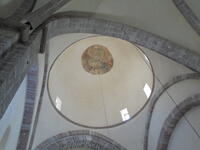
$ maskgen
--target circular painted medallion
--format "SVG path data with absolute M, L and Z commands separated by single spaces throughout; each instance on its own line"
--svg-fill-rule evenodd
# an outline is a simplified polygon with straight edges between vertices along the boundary
M 101 45 L 92 45 L 86 49 L 82 55 L 82 65 L 84 69 L 88 72 L 92 74 L 103 74 L 108 72 L 112 69 L 113 63 L 113 59 L 111 54 L 107 48 Z

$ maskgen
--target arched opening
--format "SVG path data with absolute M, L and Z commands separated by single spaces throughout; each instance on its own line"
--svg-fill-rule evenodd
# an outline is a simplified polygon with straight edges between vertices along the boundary
M 96 132 L 91 131 L 87 130 L 76 130 L 74 131 L 70 131 L 65 133 L 61 133 L 55 136 L 49 138 L 36 147 L 35 150 L 53 150 L 51 149 L 57 150 L 64 149 L 69 150 L 67 149 L 74 150 L 126 150 L 126 148 L 109 138 Z

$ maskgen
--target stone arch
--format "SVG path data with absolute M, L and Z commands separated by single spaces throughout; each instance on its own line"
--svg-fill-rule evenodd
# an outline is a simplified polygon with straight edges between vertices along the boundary
M 182 117 L 188 112 L 194 108 L 200 106 L 200 94 L 197 94 L 187 98 L 176 107 L 173 110 L 169 115 L 165 121 L 160 133 L 159 139 L 157 147 L 157 150 L 167 150 L 168 148 L 169 143 L 171 136 L 173 132 L 176 127 L 176 126 Z
M 97 34 L 119 38 L 120 38 L 134 44 L 138 44 L 156 52 L 169 58 L 193 70 L 200 72 L 200 55 L 190 50 L 163 38 L 138 28 L 130 26 L 125 24 L 97 18 L 93 18 L 91 13 L 77 12 L 63 12 L 54 15 L 48 19 L 44 25 L 46 25 L 47 31 L 46 40 L 47 40 L 58 35 L 70 33 L 86 33 Z M 43 27 L 45 26 L 40 26 Z
M 174 3 L 180 12 L 186 20 L 196 32 L 200 37 L 200 20 L 198 18 L 189 6 L 185 0 L 173 0 Z
M 61 133 L 46 140 L 36 147 L 35 150 L 52 150 L 50 149 L 59 150 L 63 150 L 77 148 L 88 148 L 94 150 L 126 150 L 126 148 L 125 148 L 116 142 L 109 138 L 96 132 L 91 131 L 87 130 L 78 130 L 74 131 L 71 131 L 63 133 Z
M 11 130 L 11 128 L 12 127 L 8 126 L 5 131 L 1 139 L 0 140 L 0 150 L 5 150 L 7 142 L 9 138 Z
M 180 82 L 186 80 L 199 80 L 200 78 L 200 73 L 188 73 L 190 74 L 180 75 L 175 77 L 168 82 L 164 85 L 163 86 L 162 88 L 158 90 L 158 92 L 154 94 L 154 95 L 150 101 L 150 104 L 148 110 L 148 114 L 145 127 L 144 145 L 144 150 L 148 150 L 148 146 L 149 132 L 151 121 L 151 120 L 155 106 L 158 101 L 160 97 L 167 89 Z
M 49 39 L 55 36 L 68 33 L 89 33 L 98 34 L 115 37 L 123 39 L 128 41 L 132 43 L 141 45 L 163 55 L 193 70 L 200 72 L 200 66 L 198 65 L 200 62 L 200 58 L 198 54 L 194 53 L 186 48 L 185 48 L 167 40 L 158 36 L 154 35 L 150 33 L 134 27 L 131 27 L 127 25 L 106 20 L 94 18 L 92 18 L 92 13 L 74 12 L 63 12 L 53 16 L 48 19 L 46 23 L 41 26 L 38 30 L 43 29 L 43 44 L 41 47 L 41 52 L 45 51 L 46 44 Z M 165 90 L 167 89 L 161 89 L 160 96 Z M 169 87 L 178 82 L 173 82 L 172 84 L 170 83 Z M 179 81 L 186 80 L 185 78 Z M 178 75 L 177 81 L 179 77 Z
M 26 95 L 26 99 L 24 109 L 24 111 L 22 123 L 19 136 L 18 138 L 17 149 L 26 149 L 27 144 L 28 146 L 28 141 L 30 134 L 31 130 L 31 126 L 33 121 L 34 110 L 36 102 L 36 97 L 38 82 L 38 78 L 39 68 L 38 59 L 30 68 L 28 71 L 27 76 L 27 80 Z

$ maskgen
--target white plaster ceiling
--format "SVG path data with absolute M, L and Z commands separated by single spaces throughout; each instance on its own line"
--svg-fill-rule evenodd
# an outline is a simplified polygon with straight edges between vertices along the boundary
M 200 1 L 198 0 L 186 0 L 187 3 L 192 10 L 198 18 L 200 21 Z
M 120 39 L 102 36 L 90 37 L 79 41 L 67 48 L 58 58 L 53 65 L 49 77 L 49 90 L 52 101 L 60 112 L 71 120 L 83 125 L 97 127 L 111 126 L 125 121 L 122 115 L 128 115 L 129 116 L 127 120 L 141 110 L 146 103 L 148 98 L 151 95 L 146 95 L 143 89 L 147 85 L 152 91 L 153 85 L 153 74 L 148 60 L 137 47 L 126 41 Z M 94 44 L 105 46 L 110 52 L 114 61 L 112 69 L 108 72 L 104 74 L 91 74 L 84 69 L 81 62 L 82 55 L 87 48 Z M 120 111 L 129 111 L 124 114 Z
M 77 0 L 72 0 L 71 2 L 61 8 L 58 12 L 69 11 L 69 10 L 80 11 L 94 12 L 102 15 L 96 15 L 102 18 L 106 18 L 110 20 L 116 21 L 131 25 L 145 30 L 165 38 L 197 52 L 200 53 L 200 39 L 196 32 L 195 32 L 187 22 L 179 11 L 174 4 L 172 0 L 113 0 L 83 0 L 85 1 Z M 199 3 L 198 1 L 194 3 Z M 199 0 L 192 0 L 197 1 Z

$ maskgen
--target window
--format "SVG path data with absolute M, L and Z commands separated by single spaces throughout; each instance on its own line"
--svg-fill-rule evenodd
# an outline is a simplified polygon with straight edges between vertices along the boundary
M 58 96 L 56 99 L 56 107 L 60 112 L 61 110 L 62 102 Z
M 123 109 L 120 111 L 122 118 L 123 121 L 129 120 L 130 118 L 130 116 L 126 107 L 125 109 Z
M 143 89 L 143 90 L 145 93 L 148 99 L 150 97 L 151 93 L 151 89 L 147 83 L 146 83 Z

